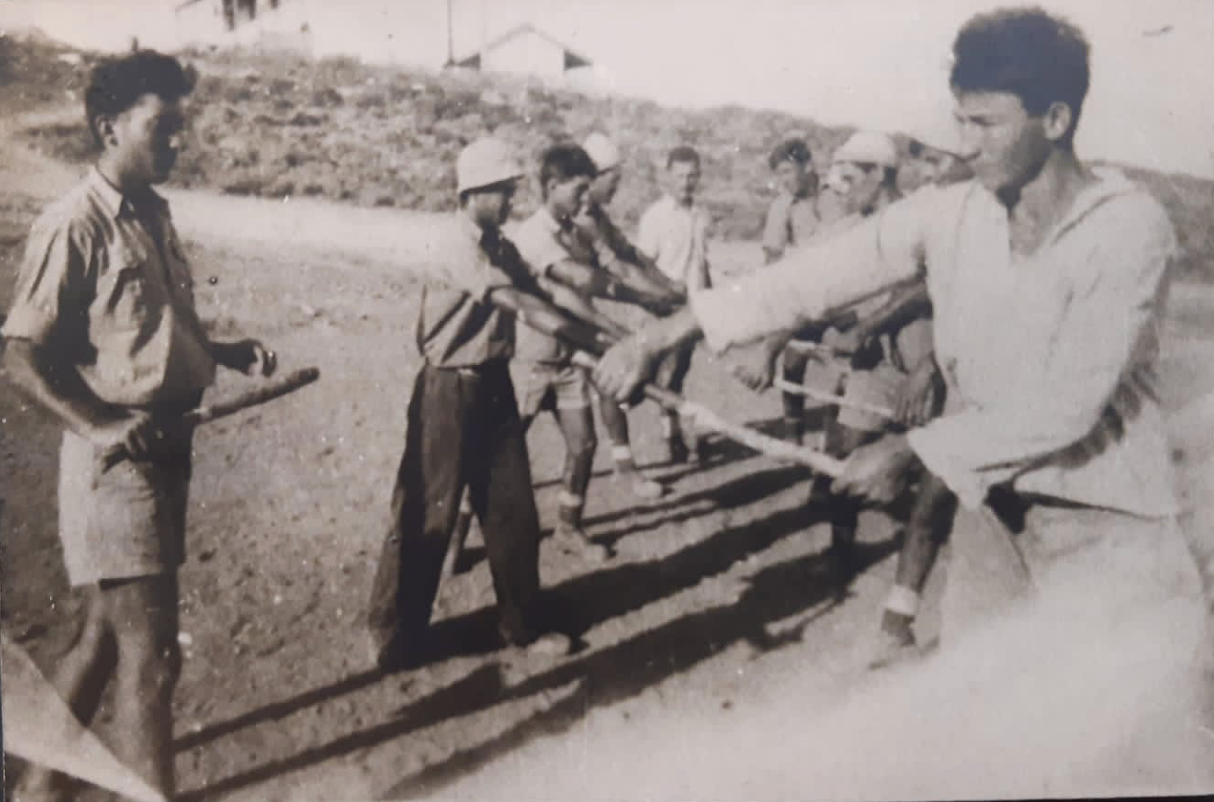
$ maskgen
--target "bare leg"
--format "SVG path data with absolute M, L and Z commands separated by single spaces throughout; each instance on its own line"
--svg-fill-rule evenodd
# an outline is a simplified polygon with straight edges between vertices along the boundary
M 52 685 L 83 725 L 89 726 L 96 712 L 104 689 L 113 675 L 115 666 L 114 639 L 105 616 L 104 606 L 96 586 L 87 591 L 87 618 L 75 642 L 61 659 L 51 679 Z M 14 799 L 18 802 L 41 802 L 45 800 L 67 800 L 73 797 L 73 781 L 68 777 L 36 764 L 29 764 L 14 788 Z
M 120 581 L 101 591 L 117 645 L 112 747 L 116 755 L 166 797 L 172 798 L 175 788 L 174 755 L 172 744 L 172 697 L 182 667 L 178 638 L 177 575 L 172 573 Z
M 940 546 L 950 531 L 957 499 L 937 477 L 925 471 L 905 531 L 905 539 L 897 560 L 895 582 L 882 615 L 880 635 L 876 654 L 871 665 L 877 667 L 894 662 L 916 643 L 913 627 L 918 611 L 918 601 L 939 553 Z
M 604 424 L 612 443 L 612 454 L 616 476 L 628 484 L 633 493 L 642 499 L 655 499 L 664 495 L 665 489 L 661 484 L 647 478 L 637 469 L 631 447 L 629 427 L 626 412 L 611 398 L 600 396 L 600 410 Z
M 581 526 L 586 491 L 589 484 L 597 443 L 592 412 L 589 406 L 574 408 L 561 408 L 556 408 L 556 418 L 566 444 L 566 457 L 559 508 L 559 522 L 555 533 L 557 538 L 586 557 L 594 561 L 600 561 L 608 556 L 606 548 L 591 542 Z

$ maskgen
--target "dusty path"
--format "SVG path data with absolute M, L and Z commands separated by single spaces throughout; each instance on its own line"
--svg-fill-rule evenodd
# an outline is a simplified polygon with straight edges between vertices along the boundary
M 578 766 L 602 743 L 602 732 L 632 744 L 667 750 L 661 765 L 691 771 L 715 732 L 746 732 L 756 755 L 764 752 L 765 722 L 811 724 L 857 682 L 891 571 L 890 525 L 884 514 L 864 517 L 865 552 L 873 566 L 836 601 L 824 581 L 818 554 L 828 536 L 804 514 L 805 472 L 721 446 L 701 471 L 655 467 L 675 491 L 661 502 L 635 508 L 604 473 L 590 485 L 590 534 L 615 547 L 617 556 L 597 569 L 544 549 L 541 570 L 567 624 L 585 647 L 569 660 L 506 685 L 492 651 L 488 568 L 481 562 L 443 589 L 438 631 L 456 643 L 451 656 L 426 669 L 384 678 L 369 673 L 359 623 L 402 440 L 406 396 L 417 359 L 409 343 L 426 237 L 432 217 L 386 210 L 366 210 L 316 202 L 245 200 L 202 193 L 172 193 L 176 218 L 194 257 L 202 316 L 220 333 L 240 333 L 265 338 L 280 353 L 283 369 L 318 364 L 322 382 L 273 406 L 209 426 L 199 436 L 190 525 L 190 560 L 181 576 L 185 673 L 176 699 L 178 764 L 186 800 L 384 799 L 455 793 L 484 798 L 489 788 L 511 789 L 499 798 L 543 797 L 542 778 L 516 774 L 515 785 L 476 785 L 516 764 Z M 4 497 L 3 625 L 47 666 L 70 640 L 79 600 L 67 593 L 53 528 L 54 431 L 5 387 L 0 389 L 0 487 Z M 1209 311 L 1214 299 L 1204 288 L 1179 292 L 1169 336 L 1168 403 L 1174 407 L 1211 386 Z M 21 231 L 38 200 L 72 177 L 63 170 L 35 174 L 29 161 L 4 171 L 0 300 L 6 308 Z M 778 417 L 778 397 L 756 397 L 733 383 L 701 354 L 690 383 L 689 394 L 759 426 Z M 551 526 L 562 445 L 554 426 L 546 419 L 535 427 L 530 442 L 544 526 Z M 656 414 L 644 407 L 632 415 L 639 459 L 645 464 L 661 459 Z M 814 797 L 803 777 L 766 787 L 766 796 Z M 744 258 L 751 246 L 731 246 L 717 261 Z M 224 376 L 217 395 L 246 380 Z

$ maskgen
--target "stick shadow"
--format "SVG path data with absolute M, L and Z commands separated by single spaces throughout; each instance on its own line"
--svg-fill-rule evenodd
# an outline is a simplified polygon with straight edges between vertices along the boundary
M 487 663 L 464 678 L 402 708 L 393 720 L 264 764 L 184 794 L 182 802 L 196 802 L 385 742 L 454 717 L 471 714 L 508 700 L 559 687 L 584 678 L 585 689 L 530 721 L 522 722 L 507 733 L 402 781 L 403 793 L 444 783 L 525 742 L 536 734 L 567 728 L 591 706 L 605 704 L 640 693 L 646 688 L 688 668 L 736 642 L 745 641 L 763 652 L 799 639 L 769 636 L 764 626 L 767 622 L 782 620 L 831 599 L 838 601 L 839 584 L 828 579 L 824 558 L 817 554 L 762 570 L 752 578 L 740 600 L 689 615 L 598 652 L 564 663 L 513 688 L 504 688 L 498 667 Z M 576 633 L 699 583 L 703 579 L 801 529 L 803 509 L 782 510 L 759 521 L 731 527 L 659 561 L 626 565 L 569 580 L 548 592 L 558 628 Z M 375 682 L 377 674 L 362 674 L 249 713 L 182 740 L 181 748 L 196 745 L 243 727 L 270 720 Z M 455 644 L 457 654 L 484 654 L 494 649 L 495 620 L 492 610 L 485 609 L 436 623 L 432 629 L 437 642 Z M 878 561 L 895 548 L 893 542 L 863 546 L 859 559 L 861 566 Z
M 385 800 L 429 798 L 455 780 L 482 767 L 535 738 L 568 732 L 594 707 L 607 706 L 635 696 L 738 643 L 748 643 L 757 656 L 801 642 L 806 628 L 840 602 L 823 556 L 815 553 L 766 568 L 750 579 L 747 588 L 736 603 L 726 603 L 671 622 L 604 649 L 532 677 L 508 690 L 506 699 L 515 699 L 552 690 L 580 680 L 577 692 L 493 738 L 401 780 L 386 793 Z M 868 566 L 893 552 L 893 540 L 862 547 L 861 560 Z M 803 616 L 788 631 L 772 633 L 767 626 L 799 615 Z

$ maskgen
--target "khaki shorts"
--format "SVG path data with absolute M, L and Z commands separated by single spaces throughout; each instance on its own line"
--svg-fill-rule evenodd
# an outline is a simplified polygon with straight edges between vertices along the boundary
M 189 436 L 178 439 L 167 453 L 152 460 L 136 462 L 125 460 L 104 471 L 101 452 L 89 441 L 73 433 L 65 431 L 60 452 L 59 491 L 59 529 L 69 581 L 74 586 L 97 583 L 102 580 L 131 578 L 159 574 L 178 569 L 185 557 L 185 523 L 191 467 L 191 444 Z
M 511 362 L 511 374 L 516 390 L 520 414 L 524 418 L 533 417 L 543 410 L 581 410 L 591 407 L 591 384 L 584 369 L 566 364 L 534 363 L 519 363 Z

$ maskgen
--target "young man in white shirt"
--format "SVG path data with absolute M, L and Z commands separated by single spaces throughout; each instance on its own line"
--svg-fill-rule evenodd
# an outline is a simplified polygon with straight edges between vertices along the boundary
M 976 179 L 944 188 L 928 187 L 844 233 L 724 288 L 693 295 L 689 310 L 654 324 L 614 347 L 601 360 L 596 379 L 604 389 L 626 394 L 669 352 L 702 334 L 715 351 L 745 344 L 776 330 L 827 317 L 834 311 L 918 275 L 924 267 L 933 306 L 936 356 L 948 386 L 945 414 L 904 434 L 891 434 L 853 451 L 834 489 L 881 501 L 894 497 L 917 461 L 942 480 L 959 500 L 943 615 L 944 641 L 1031 595 L 1057 617 L 1080 621 L 1089 611 L 1119 615 L 1161 603 L 1196 572 L 1177 523 L 1178 508 L 1166 435 L 1152 385 L 1165 272 L 1178 244 L 1160 203 L 1116 171 L 1089 167 L 1075 156 L 1073 138 L 1089 83 L 1088 44 L 1077 28 L 1038 9 L 1008 9 L 975 16 L 956 37 L 951 82 L 963 153 Z M 1084 595 L 1035 592 L 1086 579 Z M 1014 499 L 1019 515 L 1002 515 L 991 491 Z M 908 613 L 919 604 L 914 588 L 895 589 Z M 1049 654 L 1037 664 L 1049 672 Z
M 645 211 L 639 223 L 637 246 L 672 281 L 684 287 L 689 295 L 711 286 L 707 255 L 708 215 L 695 201 L 702 172 L 700 154 L 691 146 L 681 145 L 670 150 L 666 162 L 666 194 Z M 663 419 L 670 460 L 676 463 L 700 458 L 700 442 L 691 431 L 686 438 L 678 415 L 667 411 Z M 660 385 L 680 394 L 690 368 L 695 344 L 688 344 L 672 352 L 659 370 L 657 381 Z

